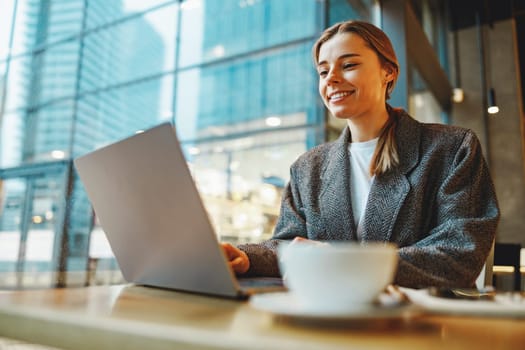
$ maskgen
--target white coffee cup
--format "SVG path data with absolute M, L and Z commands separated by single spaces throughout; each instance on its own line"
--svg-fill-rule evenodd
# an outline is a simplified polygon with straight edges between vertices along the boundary
M 283 274 L 286 286 L 300 305 L 310 309 L 326 311 L 333 311 L 350 310 L 367 307 L 376 300 L 379 295 L 393 280 L 397 265 L 397 249 L 394 244 L 378 242 L 368 243 L 344 242 L 318 244 L 306 242 L 296 242 L 288 244 L 284 243 L 279 246 L 278 252 L 280 269 Z

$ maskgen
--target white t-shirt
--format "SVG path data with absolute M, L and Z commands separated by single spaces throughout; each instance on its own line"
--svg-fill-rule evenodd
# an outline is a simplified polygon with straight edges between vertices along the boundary
M 350 169 L 351 201 L 355 223 L 357 228 L 358 238 L 361 238 L 360 235 L 361 230 L 359 228 L 362 217 L 363 218 L 369 192 L 374 178 L 370 174 L 370 166 L 373 154 L 375 150 L 378 141 L 378 137 L 372 140 L 363 142 L 351 142 L 348 147 L 350 158 Z

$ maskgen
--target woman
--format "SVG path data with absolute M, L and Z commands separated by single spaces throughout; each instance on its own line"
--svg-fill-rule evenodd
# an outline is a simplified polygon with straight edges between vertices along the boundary
M 366 22 L 349 21 L 333 25 L 324 32 L 313 47 L 314 60 L 319 76 L 319 92 L 326 106 L 334 117 L 346 119 L 348 125 L 337 141 L 321 145 L 305 153 L 291 167 L 291 178 L 283 194 L 280 216 L 272 239 L 263 243 L 234 246 L 224 243 L 223 247 L 235 272 L 240 275 L 279 276 L 276 249 L 281 240 L 346 241 L 387 241 L 397 244 L 399 259 L 395 282 L 402 286 L 418 288 L 432 286 L 471 287 L 482 268 L 491 247 L 499 218 L 499 211 L 494 189 L 478 140 L 472 131 L 452 126 L 419 123 L 404 111 L 390 107 L 386 102 L 395 84 L 399 71 L 396 55 L 389 39 L 380 29 Z

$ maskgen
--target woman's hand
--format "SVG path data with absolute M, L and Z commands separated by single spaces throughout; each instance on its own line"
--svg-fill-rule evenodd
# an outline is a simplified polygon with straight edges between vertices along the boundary
M 229 243 L 220 243 L 222 248 L 224 251 L 231 267 L 233 271 L 237 274 L 243 274 L 247 272 L 250 266 L 250 262 L 247 254 L 233 245 Z
M 298 236 L 294 238 L 290 244 L 303 244 L 322 245 L 326 245 L 329 243 L 325 242 L 317 241 L 308 239 L 303 237 Z

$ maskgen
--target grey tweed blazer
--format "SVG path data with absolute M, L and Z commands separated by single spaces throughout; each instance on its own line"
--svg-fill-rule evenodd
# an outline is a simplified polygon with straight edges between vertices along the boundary
M 370 190 L 363 221 L 363 241 L 385 241 L 397 244 L 399 259 L 395 283 L 408 287 L 446 286 L 471 287 L 482 268 L 493 242 L 499 218 L 499 210 L 494 188 L 478 139 L 472 131 L 457 127 L 438 124 L 423 124 L 413 119 L 404 110 L 388 108 L 392 118 L 399 118 L 395 133 L 400 161 L 399 167 L 386 174 L 376 177 Z M 291 178 L 283 193 L 280 216 L 272 239 L 258 244 L 238 245 L 249 256 L 251 265 L 248 275 L 280 276 L 275 248 L 283 240 L 290 240 L 297 236 L 323 241 L 357 241 L 357 230 L 353 218 L 350 194 L 348 143 L 351 135 L 347 126 L 337 141 L 318 146 L 302 155 L 291 167 Z

